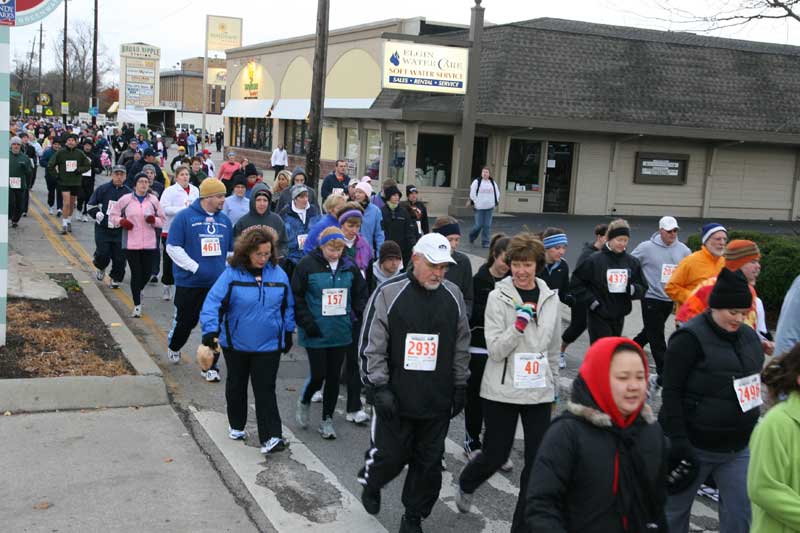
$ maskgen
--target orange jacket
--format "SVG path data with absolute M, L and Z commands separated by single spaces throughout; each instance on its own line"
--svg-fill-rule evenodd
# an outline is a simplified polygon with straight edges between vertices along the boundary
M 676 314 L 676 321 L 682 324 L 686 323 L 695 316 L 705 311 L 708 307 L 708 300 L 712 290 L 717 280 L 717 275 L 700 283 L 686 300 L 679 308 Z M 749 286 L 752 297 L 752 305 L 744 321 L 748 325 L 757 331 L 757 324 L 756 301 L 757 295 L 754 286 Z
M 703 246 L 700 250 L 684 258 L 678 265 L 664 289 L 667 295 L 680 306 L 687 300 L 697 286 L 710 278 L 716 277 L 725 264 L 724 256 L 716 257 Z

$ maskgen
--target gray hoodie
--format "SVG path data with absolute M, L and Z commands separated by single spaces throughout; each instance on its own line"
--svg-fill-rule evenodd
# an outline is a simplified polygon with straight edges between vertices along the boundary
M 279 257 L 285 256 L 287 249 L 287 236 L 283 220 L 276 214 L 270 211 L 269 206 L 263 215 L 259 215 L 256 210 L 255 201 L 257 194 L 262 191 L 270 192 L 268 188 L 264 183 L 260 182 L 255 184 L 251 192 L 250 201 L 250 212 L 240 218 L 234 227 L 234 236 L 237 237 L 241 234 L 243 230 L 251 226 L 262 225 L 270 227 L 274 229 L 278 236 L 278 245 Z
M 631 254 L 640 261 L 643 274 L 649 286 L 645 297 L 666 301 L 671 301 L 670 297 L 665 293 L 664 288 L 672 272 L 682 259 L 691 254 L 690 249 L 677 239 L 672 245 L 667 246 L 662 240 L 659 232 L 655 232 L 650 239 L 639 244 Z

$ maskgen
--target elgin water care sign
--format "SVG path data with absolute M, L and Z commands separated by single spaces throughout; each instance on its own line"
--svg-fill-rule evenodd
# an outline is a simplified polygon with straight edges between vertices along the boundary
M 382 88 L 453 94 L 465 94 L 466 90 L 469 50 L 465 48 L 431 45 L 393 41 L 385 41 L 383 45 Z

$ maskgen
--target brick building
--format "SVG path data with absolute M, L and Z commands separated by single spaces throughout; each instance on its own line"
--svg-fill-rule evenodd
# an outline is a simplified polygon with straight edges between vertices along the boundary
M 180 64 L 180 69 L 176 70 L 162 71 L 160 75 L 160 105 L 175 108 L 178 112 L 197 113 L 202 113 L 203 57 L 196 57 L 183 60 Z M 208 102 L 207 113 L 212 114 L 221 114 L 225 101 L 225 86 L 214 84 L 209 79 L 208 92 Z M 208 63 L 209 69 L 225 69 L 226 63 L 224 59 L 209 58 Z

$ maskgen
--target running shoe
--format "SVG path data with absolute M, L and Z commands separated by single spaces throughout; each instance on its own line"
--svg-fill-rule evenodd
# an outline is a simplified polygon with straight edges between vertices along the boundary
M 654 373 L 649 376 L 648 381 L 648 399 L 655 398 L 661 390 L 661 385 L 659 385 L 657 380 L 658 376 Z
M 112 280 L 110 283 L 110 288 L 113 289 L 118 289 L 120 285 L 120 283 L 116 281 Z
M 54 207 L 52 206 L 50 206 L 48 211 L 50 215 L 55 215 L 56 212 Z
M 142 306 L 140 305 L 136 305 L 133 309 L 131 316 L 131 317 L 136 318 L 141 318 L 142 314 Z
M 368 514 L 374 515 L 379 514 L 381 502 L 381 492 L 373 490 L 365 485 L 362 490 L 361 501 L 364 508 Z
M 57 209 L 56 214 L 57 217 L 62 217 L 62 213 L 63 213 L 62 209 Z
M 27 212 L 23 212 L 22 215 L 22 217 L 27 217 Z
M 213 369 L 209 369 L 208 371 L 202 373 L 204 376 L 207 382 L 219 382 L 220 380 L 219 372 L 217 370 Z
M 312 396 L 311 401 L 313 403 L 319 403 L 323 401 L 323 394 L 321 390 L 317 390 Z
M 16 228 L 18 227 L 18 223 L 16 222 L 12 222 L 11 225 L 12 228 Z
M 321 435 L 323 439 L 327 439 L 331 440 L 336 439 L 336 435 L 331 417 L 327 417 L 322 420 L 318 431 Z
M 67 222 L 67 231 L 70 233 L 72 233 L 72 227 L 71 222 Z
M 176 364 L 180 363 L 181 359 L 181 355 L 180 351 L 174 351 L 168 348 L 167 352 L 168 360 L 174 364 Z
M 455 501 L 458 510 L 462 513 L 470 513 L 471 505 L 473 494 L 468 494 L 464 492 L 459 483 L 456 490 Z
M 84 214 L 80 217 L 81 222 L 89 222 L 90 219 L 89 219 L 88 215 Z
M 158 276 L 156 275 L 152 275 L 149 281 L 149 282 L 154 284 L 157 283 L 158 283 Z
M 404 514 L 401 519 L 401 523 L 399 533 L 423 533 L 423 530 L 421 528 L 421 518 L 416 516 L 409 516 Z
M 233 440 L 242 440 L 246 439 L 247 435 L 246 431 L 244 430 L 238 430 L 231 428 L 229 428 L 229 438 Z
M 511 459 L 509 457 L 502 466 L 501 464 L 500 470 L 504 472 L 509 472 L 513 470 L 514 466 L 514 465 Z
M 266 442 L 262 446 L 260 450 L 262 454 L 268 454 L 280 452 L 285 450 L 287 446 L 286 442 L 282 438 L 276 437 L 272 437 Z
M 172 297 L 171 292 L 171 287 L 168 285 L 163 285 L 162 292 L 162 300 L 167 301 L 171 300 Z
M 104 280 L 105 276 L 105 271 L 103 270 L 99 270 L 98 268 L 95 273 L 95 277 L 97 281 L 101 282 Z
M 67 226 L 65 223 L 62 227 L 60 234 L 62 235 L 66 235 L 68 232 Z
M 564 369 L 567 367 L 566 354 L 562 351 L 559 356 L 559 361 L 558 365 L 559 369 Z
M 310 405 L 302 403 L 301 398 L 298 398 L 297 404 L 296 417 L 296 423 L 304 429 L 308 428 L 309 422 L 309 411 Z
M 370 421 L 370 417 L 363 409 L 355 412 L 351 412 L 346 414 L 346 420 L 355 424 L 360 425 Z

